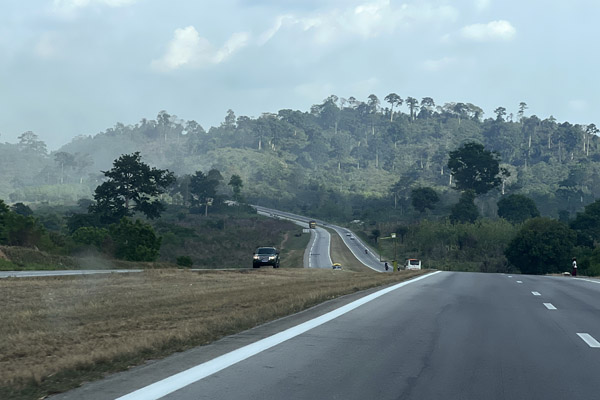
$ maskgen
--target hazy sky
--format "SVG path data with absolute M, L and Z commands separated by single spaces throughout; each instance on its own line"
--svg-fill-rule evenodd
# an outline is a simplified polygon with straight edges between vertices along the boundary
M 229 107 L 238 115 L 257 117 L 262 113 L 288 108 L 306 111 L 331 94 L 365 101 L 371 93 L 382 99 L 391 92 L 417 98 L 432 97 L 438 105 L 448 102 L 470 102 L 483 108 L 488 117 L 498 105 L 515 114 L 522 100 L 530 106 L 525 115 L 553 116 L 560 121 L 600 125 L 598 116 L 600 84 L 598 79 L 600 26 L 600 0 L 298 0 L 3 0 L 0 21 L 0 142 L 16 143 L 18 135 L 31 129 L 54 150 L 78 134 L 95 134 L 119 123 L 134 124 L 143 118 L 154 119 L 160 110 L 200 123 L 206 129 L 221 123 Z

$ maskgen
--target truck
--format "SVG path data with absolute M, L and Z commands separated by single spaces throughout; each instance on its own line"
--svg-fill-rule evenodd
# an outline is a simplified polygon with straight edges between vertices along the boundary
M 311 229 L 315 229 L 316 227 L 316 221 L 312 220 L 307 224 L 309 224 L 309 228 Z

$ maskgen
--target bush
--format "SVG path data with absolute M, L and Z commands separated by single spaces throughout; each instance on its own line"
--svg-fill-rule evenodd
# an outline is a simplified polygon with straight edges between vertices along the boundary
M 176 262 L 178 266 L 189 268 L 190 267 L 193 265 L 193 260 L 188 256 L 180 256 L 176 258 Z
M 115 245 L 115 257 L 121 259 L 132 261 L 155 261 L 158 256 L 162 238 L 156 236 L 153 228 L 149 224 L 143 223 L 139 220 L 133 222 L 125 216 L 116 224 L 110 225 L 110 234 Z
M 576 239 L 576 233 L 563 223 L 552 219 L 538 217 L 527 221 L 509 244 L 505 252 L 507 259 L 524 273 L 531 274 L 541 274 L 554 273 L 570 270 L 571 260 Z

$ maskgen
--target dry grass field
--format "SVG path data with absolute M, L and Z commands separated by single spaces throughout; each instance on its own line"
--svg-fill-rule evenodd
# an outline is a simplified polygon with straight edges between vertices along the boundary
M 421 272 L 379 274 L 363 269 L 357 265 L 344 270 L 266 269 L 243 271 L 217 271 L 197 272 L 176 269 L 148 270 L 141 273 L 37 278 L 12 278 L 0 280 L 0 334 L 3 339 L 0 343 L 0 398 L 37 399 L 50 393 L 64 391 L 86 381 L 100 378 L 105 374 L 189 348 L 209 343 L 217 339 L 302 310 L 329 299 L 368 288 L 405 280 Z M 335 240 L 332 247 L 343 250 Z

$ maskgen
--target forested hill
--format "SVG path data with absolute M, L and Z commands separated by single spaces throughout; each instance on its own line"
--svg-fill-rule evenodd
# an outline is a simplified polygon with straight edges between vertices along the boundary
M 257 118 L 236 115 L 230 109 L 222 124 L 206 131 L 196 121 L 184 121 L 162 110 L 154 121 L 144 119 L 135 125 L 126 126 L 120 123 L 94 136 L 79 136 L 55 153 L 47 154 L 45 146 L 32 131 L 21 135 L 19 144 L 0 144 L 0 167 L 3 172 L 0 184 L 0 197 L 12 201 L 68 201 L 81 197 L 89 197 L 101 178 L 100 170 L 107 170 L 118 155 L 140 151 L 145 162 L 160 168 L 166 168 L 180 175 L 217 168 L 227 180 L 231 174 L 241 175 L 244 183 L 244 194 L 249 200 L 281 207 L 331 212 L 341 217 L 353 217 L 355 210 L 368 204 L 399 209 L 407 207 L 411 188 L 426 185 L 454 200 L 447 164 L 449 152 L 470 141 L 480 142 L 486 149 L 498 152 L 503 166 L 511 173 L 500 189 L 486 196 L 495 200 L 504 193 L 521 193 L 533 198 L 542 214 L 556 216 L 559 210 L 577 211 L 600 196 L 600 146 L 595 125 L 573 125 L 568 122 L 558 122 L 551 116 L 544 119 L 527 115 L 527 105 L 522 103 L 516 107 L 516 114 L 509 114 L 506 108 L 498 107 L 491 118 L 484 118 L 484 110 L 472 104 L 450 103 L 438 106 L 432 98 L 403 98 L 393 93 L 381 100 L 372 94 L 364 103 L 352 97 L 345 99 L 331 96 L 307 111 L 283 109 L 276 113 L 265 113 Z M 482 208 L 490 216 L 495 211 Z

